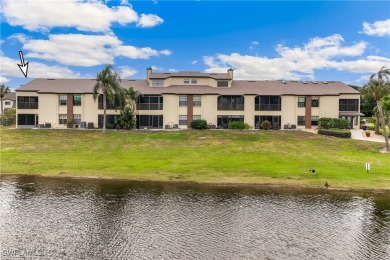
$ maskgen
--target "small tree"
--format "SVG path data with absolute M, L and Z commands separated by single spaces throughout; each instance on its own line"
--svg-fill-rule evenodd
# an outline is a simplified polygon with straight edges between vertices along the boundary
M 1 84 L 0 87 L 0 94 L 1 110 L 1 114 L 4 114 L 4 112 L 3 99 L 6 94 L 10 92 L 10 88 L 6 86 L 3 84 Z
M 119 128 L 126 129 L 132 129 L 134 128 L 136 124 L 136 120 L 135 116 L 133 112 L 130 107 L 126 107 L 119 113 L 121 113 L 119 117 L 117 122 L 117 126 L 119 126 Z
M 15 124 L 16 120 L 16 109 L 8 108 L 4 110 L 4 114 L 2 115 L 2 119 L 6 120 L 6 123 L 10 125 L 11 125 Z
M 390 69 L 388 69 L 384 65 L 378 72 L 371 75 L 370 80 L 363 88 L 363 90 L 366 95 L 370 95 L 374 96 L 377 103 L 377 108 L 380 120 L 383 126 L 386 145 L 386 150 L 390 152 L 390 147 L 384 120 L 384 116 L 382 108 L 381 99 L 386 95 L 390 93 L 390 85 L 389 81 L 390 75 Z
M 104 112 L 103 121 L 103 133 L 107 132 L 106 131 L 106 117 L 107 101 L 113 104 L 115 103 L 115 97 L 121 95 L 122 91 L 120 85 L 121 80 L 119 74 L 114 71 L 112 65 L 107 65 L 102 71 L 97 74 L 97 82 L 93 89 L 93 97 L 95 101 L 101 92 L 103 96 L 103 108 Z

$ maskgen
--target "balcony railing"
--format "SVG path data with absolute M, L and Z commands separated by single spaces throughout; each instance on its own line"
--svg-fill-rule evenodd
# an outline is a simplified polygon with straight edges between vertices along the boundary
M 38 102 L 18 102 L 17 104 L 18 109 L 38 109 Z
M 163 103 L 139 103 L 141 104 L 137 104 L 137 110 L 163 110 Z
M 220 103 L 217 105 L 217 109 L 220 110 L 239 111 L 240 111 L 244 110 L 244 104 L 226 104 Z
M 255 106 L 255 110 L 258 111 L 281 111 L 281 104 L 256 104 Z
M 339 111 L 359 111 L 359 107 L 355 105 L 339 105 Z

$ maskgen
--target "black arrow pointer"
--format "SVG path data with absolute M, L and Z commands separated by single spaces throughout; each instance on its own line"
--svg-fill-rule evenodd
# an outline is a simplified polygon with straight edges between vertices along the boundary
M 17 64 L 25 77 L 27 78 L 28 68 L 28 66 L 29 62 L 25 63 L 24 60 L 22 51 L 19 51 L 19 53 L 21 64 Z

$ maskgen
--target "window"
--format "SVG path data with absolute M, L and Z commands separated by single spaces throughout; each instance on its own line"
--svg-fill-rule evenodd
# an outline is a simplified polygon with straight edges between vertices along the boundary
M 193 120 L 200 120 L 201 119 L 201 115 L 193 115 Z
M 115 97 L 114 105 L 112 102 L 106 101 L 106 109 L 109 110 L 117 110 L 120 106 L 119 101 L 117 97 Z M 103 96 L 101 93 L 98 97 L 98 109 L 103 109 Z
M 18 125 L 28 125 L 30 126 L 35 125 L 37 124 L 36 120 L 37 118 L 35 114 L 17 114 Z
M 305 107 L 306 105 L 306 98 L 304 97 L 298 97 L 298 107 Z
M 73 106 L 81 106 L 81 95 L 74 95 L 73 98 Z
M 60 95 L 59 98 L 59 104 L 60 106 L 67 105 L 67 95 Z
M 139 128 L 154 128 L 156 129 L 161 128 L 159 129 L 163 128 L 163 115 L 142 115 L 138 116 L 137 114 L 137 124 Z
M 244 110 L 244 97 L 242 96 L 219 96 L 218 98 L 217 105 L 217 109 L 220 110 L 225 110 L 240 111 Z
M 272 126 L 272 129 L 280 129 L 281 127 L 281 116 L 274 116 L 268 115 L 270 116 L 255 116 L 255 123 L 254 128 L 257 129 L 262 129 L 262 123 L 266 120 L 270 122 Z
M 163 97 L 159 95 L 144 95 L 139 98 L 139 102 L 137 104 L 137 110 L 163 110 Z
M 65 114 L 59 114 L 59 124 L 67 124 L 67 115 Z
M 193 106 L 201 106 L 201 101 L 202 97 L 200 96 L 195 95 L 194 97 L 193 95 Z
M 319 107 L 319 97 L 312 97 L 311 104 L 312 107 Z
M 244 120 L 244 116 L 229 115 L 225 116 L 218 115 L 217 117 L 217 121 L 218 127 L 225 129 L 229 128 L 228 127 L 229 122 L 239 121 L 243 122 Z
M 183 83 L 185 84 L 189 84 L 190 82 L 190 80 L 188 79 L 184 79 Z
M 256 96 L 255 101 L 255 110 L 258 111 L 281 111 L 281 97 L 279 96 Z
M 197 79 L 191 79 L 191 84 L 197 84 Z
M 4 105 L 11 105 L 11 102 L 9 101 L 5 101 Z
M 226 80 L 221 80 L 217 81 L 217 87 L 228 87 L 228 81 Z
M 74 124 L 79 125 L 81 124 L 81 114 L 74 114 L 73 117 Z
M 357 99 L 340 99 L 339 102 L 339 111 L 359 111 L 359 100 Z
M 179 125 L 187 125 L 187 115 L 179 115 Z
M 107 114 L 106 117 L 106 127 L 108 123 L 109 124 L 116 126 L 119 116 L 120 115 L 113 115 Z M 99 114 L 98 117 L 98 128 L 102 128 L 103 126 L 103 119 L 104 115 L 103 114 Z
M 311 116 L 311 125 L 314 126 L 318 126 L 318 122 L 319 116 Z
M 164 81 L 162 80 L 153 80 L 152 83 L 152 87 L 163 87 L 164 85 Z
M 300 126 L 304 126 L 305 124 L 305 116 L 298 116 L 297 121 L 297 125 Z
M 187 96 L 179 96 L 179 106 L 187 106 Z
M 20 109 L 38 109 L 38 97 L 36 96 L 18 96 L 17 99 L 17 108 Z

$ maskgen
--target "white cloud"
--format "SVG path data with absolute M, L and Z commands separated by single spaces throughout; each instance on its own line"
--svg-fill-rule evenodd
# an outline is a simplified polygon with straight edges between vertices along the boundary
M 167 72 L 171 72 L 174 73 L 179 71 L 176 69 L 171 68 L 167 70 L 169 71 Z
M 1 76 L 0 77 L 0 84 L 5 84 L 3 83 L 9 82 L 9 79 L 5 77 Z
M 122 78 L 128 78 L 133 76 L 139 72 L 137 70 L 132 68 L 128 66 L 120 66 L 119 69 L 119 74 L 120 74 Z
M 152 56 L 166 55 L 171 52 L 168 50 L 159 51 L 148 47 L 141 48 L 127 45 L 124 45 L 115 35 L 94 35 L 72 34 L 51 34 L 47 40 L 44 39 L 36 40 L 29 39 L 24 42 L 23 49 L 26 50 L 25 57 L 30 58 L 34 58 L 53 61 L 66 65 L 79 66 L 92 66 L 104 64 L 113 64 L 115 57 L 121 56 L 133 59 L 148 59 Z
M 158 67 L 154 65 L 150 67 L 153 69 L 151 70 L 156 71 L 163 71 L 164 69 L 165 68 Z
M 37 62 L 29 61 L 28 73 L 28 77 L 35 78 L 76 78 L 80 77 L 80 74 L 74 72 L 66 67 L 58 66 L 51 66 L 41 63 Z M 21 60 L 12 59 L 8 57 L 2 56 L 1 55 L 2 65 L 0 77 L 3 79 L 6 77 L 24 77 L 17 64 L 19 64 Z
M 13 26 L 21 26 L 30 31 L 48 31 L 54 27 L 75 27 L 79 30 L 83 31 L 100 32 L 109 32 L 112 23 L 117 23 L 124 25 L 131 23 L 137 23 L 142 27 L 150 27 L 162 23 L 163 19 L 153 14 L 142 14 L 140 19 L 137 13 L 132 8 L 127 1 L 122 0 L 120 6 L 114 6 L 110 8 L 101 1 L 91 0 L 63 0 L 59 1 L 51 0 L 41 0 L 37 1 L 21 0 L 3 0 L 1 12 L 9 24 Z
M 170 50 L 166 49 L 159 52 L 159 53 L 164 55 L 167 56 L 171 55 L 172 53 Z
M 137 24 L 137 26 L 145 28 L 148 27 L 152 27 L 157 25 L 163 23 L 164 20 L 158 16 L 153 14 L 142 14 L 140 19 L 139 20 Z
M 363 24 L 363 33 L 368 34 L 366 35 L 385 36 L 390 35 L 390 19 L 386 19 L 388 20 L 381 21 L 377 21 L 372 24 L 365 22 Z
M 258 45 L 260 43 L 257 41 L 253 41 L 252 40 L 251 45 Z
M 17 41 L 21 43 L 25 43 L 26 41 L 29 37 L 26 35 L 22 33 L 17 33 L 13 34 L 7 37 L 7 40 L 12 41 Z
M 238 53 L 224 54 L 217 54 L 213 56 L 204 57 L 204 63 L 210 67 L 206 72 L 225 72 L 230 67 L 235 68 L 235 77 L 238 79 L 288 79 L 292 80 L 307 79 L 314 79 L 314 73 L 316 69 L 335 69 L 341 71 L 346 71 L 356 73 L 372 73 L 376 71 L 383 65 L 390 65 L 390 59 L 385 57 L 373 56 L 362 57 L 367 46 L 366 42 L 360 42 L 347 46 L 343 46 L 344 40 L 341 35 L 336 34 L 331 36 L 323 38 L 316 37 L 312 39 L 306 44 L 301 47 L 290 47 L 279 45 L 276 48 L 279 57 L 272 58 L 247 55 L 242 55 Z
M 195 60 L 191 62 L 192 65 L 196 65 L 194 64 L 198 63 L 198 60 Z

